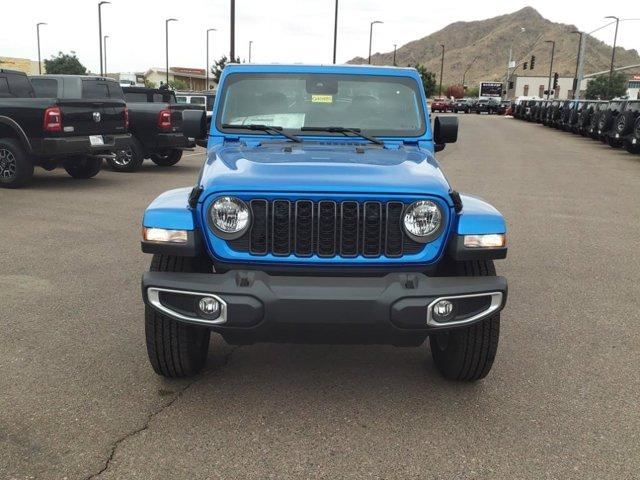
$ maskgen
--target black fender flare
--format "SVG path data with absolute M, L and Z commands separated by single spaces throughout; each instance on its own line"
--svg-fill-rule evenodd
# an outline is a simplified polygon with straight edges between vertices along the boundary
M 26 134 L 20 125 L 12 119 L 8 117 L 4 116 L 0 116 L 0 125 L 4 125 L 8 126 L 11 130 L 15 132 L 21 144 L 27 153 L 32 153 L 32 147 L 30 142 Z

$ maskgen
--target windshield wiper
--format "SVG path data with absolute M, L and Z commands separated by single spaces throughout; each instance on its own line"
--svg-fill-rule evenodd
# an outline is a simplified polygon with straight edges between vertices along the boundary
M 274 126 L 259 124 L 242 124 L 238 125 L 234 124 L 222 124 L 222 128 L 227 129 L 240 129 L 256 131 L 263 131 L 272 134 L 279 134 L 294 142 L 299 143 L 303 141 L 300 138 L 290 134 L 284 132 L 283 127 L 279 126 Z
M 374 137 L 369 136 L 362 133 L 360 128 L 356 128 L 336 127 L 329 126 L 327 127 L 302 127 L 300 131 L 320 131 L 332 133 L 341 133 L 345 135 L 349 133 L 353 134 L 369 141 L 377 145 L 384 145 L 384 142 Z

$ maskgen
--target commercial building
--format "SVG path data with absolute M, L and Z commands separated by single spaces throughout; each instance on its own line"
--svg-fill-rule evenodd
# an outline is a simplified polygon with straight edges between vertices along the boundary
M 178 67 L 169 67 L 169 81 L 181 81 L 185 83 L 188 90 L 195 90 L 199 91 L 206 90 L 206 69 Z M 143 74 L 145 78 L 148 82 L 152 82 L 157 86 L 166 81 L 166 69 L 162 68 L 152 68 Z M 209 74 L 210 89 L 214 87 L 213 76 Z
M 546 98 L 544 91 L 548 89 L 549 80 L 549 76 L 531 76 L 513 75 L 509 84 L 506 98 L 511 99 L 524 96 L 527 97 L 533 97 Z M 573 98 L 574 94 L 573 87 L 574 77 L 558 77 L 558 87 L 549 98 L 562 99 Z M 627 96 L 632 99 L 639 98 L 640 86 L 640 74 L 630 74 L 628 83 Z M 584 97 L 588 83 L 592 77 L 587 77 L 581 82 L 580 89 L 580 96 Z M 553 91 L 553 77 L 551 81 Z
M 0 68 L 11 70 L 15 70 L 23 72 L 29 75 L 33 75 L 38 74 L 38 62 L 29 59 L 12 57 L 8 57 L 0 56 Z M 45 74 L 44 61 L 42 67 L 42 72 Z

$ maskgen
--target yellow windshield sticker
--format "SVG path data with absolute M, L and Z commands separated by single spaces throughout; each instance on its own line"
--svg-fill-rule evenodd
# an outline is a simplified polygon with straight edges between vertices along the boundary
M 331 95 L 312 95 L 312 103 L 333 103 L 333 96 Z

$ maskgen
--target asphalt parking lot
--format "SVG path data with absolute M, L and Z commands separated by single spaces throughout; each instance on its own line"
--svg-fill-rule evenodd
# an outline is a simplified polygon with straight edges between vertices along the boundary
M 637 478 L 640 470 L 640 286 L 640 158 L 574 135 L 500 117 L 461 116 L 460 140 L 438 155 L 449 179 L 458 190 L 482 196 L 502 211 L 509 223 L 509 259 L 497 263 L 498 272 L 510 280 L 510 298 L 503 316 L 499 353 L 490 376 L 475 385 L 444 382 L 436 373 L 427 348 L 271 345 L 231 348 L 216 338 L 205 373 L 188 381 L 166 381 L 154 374 L 146 358 L 139 281 L 151 258 L 139 251 L 140 219 L 145 206 L 164 189 L 193 184 L 204 155 L 192 154 L 175 167 L 163 170 L 148 162 L 139 173 L 121 174 L 105 171 L 89 181 L 76 181 L 63 172 L 37 171 L 32 186 L 18 191 L 0 190 L 0 371 L 0 479 L 102 478 L 107 479 L 230 478 Z

